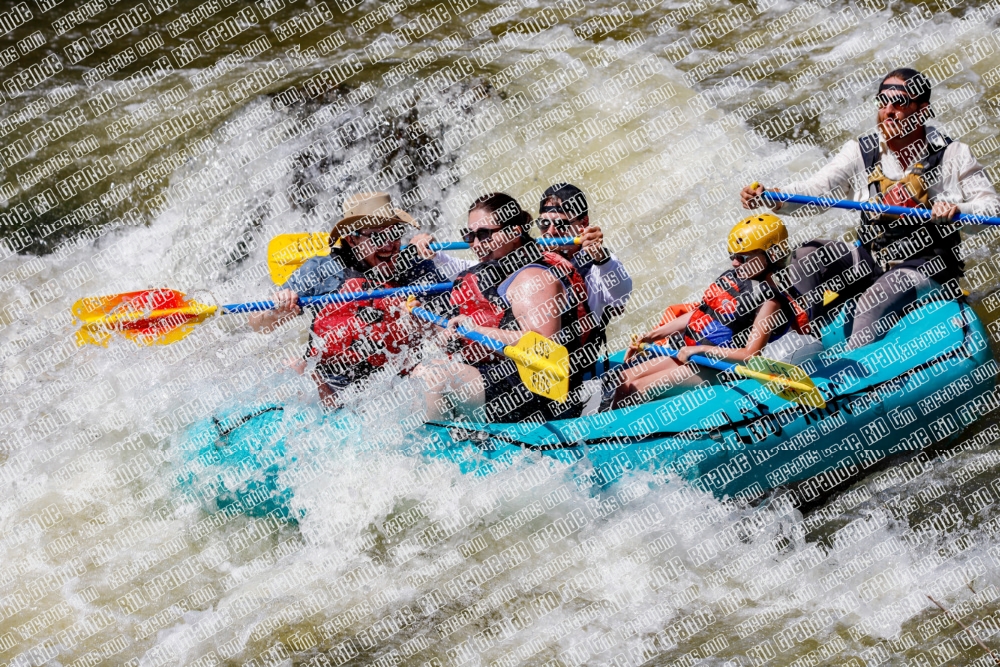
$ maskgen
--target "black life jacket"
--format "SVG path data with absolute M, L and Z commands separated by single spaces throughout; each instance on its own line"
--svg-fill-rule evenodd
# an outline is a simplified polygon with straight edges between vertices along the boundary
M 862 223 L 859 234 L 863 243 L 879 265 L 885 268 L 901 262 L 914 268 L 933 260 L 942 266 L 929 276 L 941 283 L 964 275 L 964 262 L 960 260 L 957 253 L 961 240 L 959 232 L 962 223 L 933 224 L 919 218 L 879 215 L 861 212 Z M 859 139 L 871 200 L 882 202 L 886 195 L 885 178 L 881 176 L 881 158 L 879 136 L 875 133 Z M 943 144 L 927 144 L 928 154 L 912 166 L 910 173 L 919 178 L 925 193 L 940 176 L 940 165 L 947 147 L 953 141 L 941 134 Z M 925 194 L 914 204 L 920 208 L 931 208 Z
M 505 282 L 520 270 L 532 266 L 546 269 L 558 278 L 563 286 L 566 300 L 560 316 L 560 327 L 553 340 L 567 348 L 571 361 L 570 391 L 582 384 L 583 374 L 593 371 L 593 363 L 577 363 L 581 351 L 595 336 L 595 328 L 588 304 L 585 283 L 572 263 L 554 253 L 543 252 L 536 243 L 528 243 L 500 260 L 487 260 L 455 276 L 455 286 L 451 293 L 451 304 L 458 307 L 459 313 L 470 317 L 480 326 L 514 330 L 520 329 L 509 302 L 499 291 Z M 463 346 L 464 357 L 473 366 L 499 361 L 495 354 L 474 343 L 466 342 Z
M 790 295 L 807 314 L 810 323 L 819 321 L 821 326 L 830 312 L 849 300 L 859 296 L 872 285 L 879 272 L 877 265 L 869 252 L 862 246 L 838 240 L 813 239 L 792 250 L 788 266 L 775 274 L 775 282 L 780 290 Z

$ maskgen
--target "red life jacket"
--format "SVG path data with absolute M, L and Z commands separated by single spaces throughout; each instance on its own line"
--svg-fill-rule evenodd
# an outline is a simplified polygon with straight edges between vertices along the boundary
M 500 287 L 518 271 L 529 266 L 544 268 L 553 273 L 562 283 L 566 296 L 566 307 L 561 316 L 559 333 L 556 341 L 565 346 L 571 355 L 585 345 L 595 334 L 597 326 L 589 308 L 585 281 L 572 263 L 556 253 L 544 251 L 539 259 L 525 264 L 509 274 L 505 270 L 502 262 L 494 260 L 482 262 L 456 277 L 456 285 L 451 294 L 451 303 L 459 308 L 459 313 L 470 317 L 480 326 L 515 330 L 520 328 L 507 299 L 499 293 Z M 498 360 L 496 354 L 470 341 L 463 341 L 463 354 L 468 363 L 475 365 Z M 579 375 L 581 380 L 584 372 L 590 369 L 574 367 L 574 376 Z M 571 377 L 571 387 L 576 381 Z
M 723 274 L 705 290 L 702 301 L 692 313 L 684 333 L 686 345 L 702 345 L 731 346 L 735 335 L 751 328 L 763 303 L 775 298 L 785 316 L 785 322 L 771 333 L 770 340 L 776 340 L 792 328 L 801 333 L 808 332 L 808 313 L 787 295 L 772 288 L 766 283 L 740 278 L 733 269 Z
M 313 333 L 322 340 L 322 346 L 315 346 L 309 351 L 310 356 L 321 355 L 321 363 L 337 362 L 347 365 L 355 365 L 366 361 L 374 367 L 380 367 L 388 361 L 387 354 L 399 354 L 402 346 L 410 342 L 412 338 L 410 330 L 399 325 L 399 321 L 403 300 L 396 296 L 370 300 L 328 304 L 320 310 L 313 324 Z M 355 292 L 376 289 L 361 276 L 347 278 L 340 291 Z M 387 284 L 377 287 L 393 287 Z
M 544 262 L 550 266 L 552 271 L 561 281 L 568 298 L 569 307 L 575 309 L 575 320 L 580 328 L 581 346 L 589 344 L 597 334 L 599 324 L 595 319 L 589 306 L 588 291 L 585 280 L 572 262 L 556 252 L 543 252 L 542 257 Z
M 785 312 L 789 324 L 781 334 L 782 335 L 793 329 L 796 333 L 807 335 L 811 334 L 809 313 L 793 298 L 789 295 L 783 292 L 777 292 L 779 304 L 783 312 Z M 780 337 L 772 333 L 770 340 L 774 340 Z

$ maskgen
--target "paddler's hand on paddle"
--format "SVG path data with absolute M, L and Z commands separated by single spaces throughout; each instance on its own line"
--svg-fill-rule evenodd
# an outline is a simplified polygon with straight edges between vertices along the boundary
M 274 296 L 275 307 L 268 311 L 251 314 L 248 318 L 248 324 L 254 331 L 269 333 L 276 327 L 292 317 L 301 314 L 301 309 L 298 303 L 298 294 L 292 290 L 285 289 L 277 292 Z
M 771 204 L 766 204 L 761 196 L 765 190 L 764 186 L 756 182 L 741 189 L 740 195 L 742 206 L 746 209 L 755 209 L 767 205 L 774 211 L 780 210 L 782 202 L 775 202 Z M 780 192 L 779 188 L 771 188 L 771 191 Z
M 427 324 L 436 330 L 432 333 L 438 340 L 438 344 L 442 346 L 449 355 L 460 351 L 463 346 L 463 337 L 457 333 L 457 327 L 461 325 L 467 328 L 474 328 L 474 321 L 470 317 L 458 315 L 450 319 L 447 327 L 437 327 Z
M 959 207 L 955 204 L 941 201 L 933 202 L 931 213 L 931 217 L 930 222 L 936 224 L 942 224 L 951 221 L 959 212 Z
M 677 360 L 682 363 L 687 363 L 692 355 L 704 354 L 705 350 L 704 346 L 684 346 L 677 351 Z
M 418 233 L 409 241 L 409 245 L 413 246 L 420 257 L 426 260 L 434 258 L 436 254 L 435 250 L 430 249 L 429 245 L 435 241 L 434 236 L 427 233 Z
M 633 335 L 624 357 L 624 363 L 627 363 L 637 356 L 643 353 L 642 346 L 643 344 L 652 342 L 648 333 L 641 336 L 637 335 Z
M 457 335 L 457 330 L 460 326 L 472 331 L 476 331 L 476 323 L 472 317 L 465 315 L 457 315 L 448 320 L 448 326 L 446 330 L 450 333 L 452 338 Z
M 295 291 L 288 289 L 277 291 L 274 298 L 275 306 L 273 310 L 280 318 L 284 318 L 290 315 L 295 316 L 301 314 L 301 309 L 298 303 L 298 295 Z
M 443 336 L 445 341 L 448 341 L 455 338 L 454 333 L 433 325 L 433 324 L 412 315 L 412 309 L 419 307 L 423 308 L 424 306 L 416 296 L 411 294 L 406 299 L 402 305 L 402 309 L 408 316 L 407 324 L 415 329 L 427 334 L 434 336 Z
M 594 262 L 602 262 L 606 259 L 607 255 L 602 245 L 603 241 L 603 233 L 599 226 L 589 225 L 583 229 L 580 235 L 581 245 L 581 251 L 586 253 L 592 258 Z
M 663 318 L 667 321 L 640 336 L 635 336 L 625 356 L 625 361 L 628 361 L 640 352 L 642 344 L 653 344 L 668 338 L 674 334 L 683 332 L 690 320 L 692 310 L 689 310 L 681 315 L 672 315 Z M 673 307 L 667 311 L 669 313 Z

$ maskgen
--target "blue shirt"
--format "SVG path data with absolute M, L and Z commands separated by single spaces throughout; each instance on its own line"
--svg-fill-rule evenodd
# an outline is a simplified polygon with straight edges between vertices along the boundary
M 337 258 L 330 256 L 315 256 L 310 258 L 292 274 L 282 287 L 294 291 L 300 296 L 317 296 L 337 292 L 345 280 L 343 263 Z

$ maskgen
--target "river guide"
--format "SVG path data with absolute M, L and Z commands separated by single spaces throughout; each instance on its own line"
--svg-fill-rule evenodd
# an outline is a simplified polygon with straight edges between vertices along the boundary
M 830 196 L 839 199 L 851 191 L 855 201 L 891 206 L 930 208 L 930 219 L 861 211 L 858 236 L 883 271 L 872 286 L 870 296 L 860 300 L 869 306 L 859 309 L 848 345 L 859 347 L 877 340 L 876 323 L 883 318 L 899 318 L 907 305 L 913 303 L 919 290 L 954 281 L 965 274 L 959 225 L 952 222 L 958 213 L 990 216 L 1000 212 L 1000 198 L 968 145 L 945 136 L 938 128 L 925 124 L 935 113 L 930 105 L 931 83 L 920 71 L 904 67 L 885 74 L 875 97 L 877 109 L 877 131 L 846 143 L 828 164 L 811 177 L 788 184 L 782 189 L 807 196 Z M 740 197 L 745 209 L 766 205 L 775 210 L 795 211 L 801 205 L 763 197 L 765 186 L 755 183 L 742 189 Z

